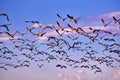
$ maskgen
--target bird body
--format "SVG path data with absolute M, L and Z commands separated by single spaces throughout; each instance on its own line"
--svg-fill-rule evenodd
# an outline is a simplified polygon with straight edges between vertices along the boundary
M 67 68 L 65 65 L 57 64 L 56 67 L 65 68 Z
M 81 17 L 77 18 L 73 18 L 75 17 L 69 15 L 68 13 L 67 16 L 70 20 L 70 22 L 71 22 L 76 24 L 80 18 Z
M 113 15 L 113 19 L 115 23 L 116 24 L 120 24 L 120 19 L 118 19 L 114 16 Z

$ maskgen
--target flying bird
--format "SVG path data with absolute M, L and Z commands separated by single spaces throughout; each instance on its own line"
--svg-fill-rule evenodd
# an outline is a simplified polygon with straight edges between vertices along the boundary
M 55 28 L 54 25 L 46 25 L 43 29 L 43 30 L 47 29 L 51 29 Z
M 113 17 L 115 24 L 120 24 L 120 19 L 115 19 L 117 18 L 113 16 Z
M 106 38 L 103 40 L 110 42 L 111 41 L 115 42 L 115 39 L 107 38 Z
M 80 63 L 87 62 L 89 63 L 88 59 L 82 58 L 78 59 L 82 62 Z
M 40 68 L 41 68 L 45 65 L 43 64 L 39 65 L 39 64 L 36 65 Z
M 103 18 L 101 18 L 102 23 L 104 27 L 108 27 L 106 26 L 108 25 L 112 22 L 111 21 L 107 23 L 106 24 Z
M 7 20 L 8 22 L 9 20 L 9 18 L 7 14 L 3 13 L 1 13 L 0 16 L 5 16 Z
M 34 33 L 32 32 L 33 35 L 38 35 L 36 36 L 41 37 L 47 33 L 43 31 L 40 32 L 36 33 Z
M 7 70 L 7 68 L 3 66 L 0 66 L 0 68 L 5 69 L 3 70 Z
M 73 32 L 78 32 L 78 30 L 70 25 L 71 24 L 67 24 L 68 26 L 72 31 Z
M 62 18 L 58 13 L 56 14 L 58 18 L 62 21 L 64 21 L 69 17 Z
M 89 68 L 89 66 L 87 65 L 82 65 L 81 68 Z
M 63 29 L 60 23 L 57 21 L 57 24 L 59 28 L 59 30 L 63 31 Z
M 10 38 L 14 38 L 14 37 L 16 33 L 15 31 L 13 34 L 12 34 L 8 32 L 3 32 L 6 33 L 8 35 L 9 35 Z
M 37 21 L 25 21 L 25 23 L 31 23 L 35 24 L 35 23 L 39 24 L 39 22 Z
M 67 16 L 70 20 L 71 22 L 76 23 L 77 23 L 80 18 L 79 16 L 79 18 L 75 18 L 72 16 L 68 14 L 67 15 Z
M 67 68 L 65 65 L 57 64 L 56 67 L 65 68 Z
M 32 34 L 32 30 L 36 28 L 34 27 L 30 28 L 26 27 L 28 32 L 31 32 Z
M 8 25 L 11 25 L 9 24 L 2 24 L 4 25 L 0 25 L 0 27 L 2 27 L 6 28 L 7 31 L 9 31 Z
M 2 44 L 4 44 L 4 42 L 0 42 L 0 46 Z
M 27 33 L 22 33 L 19 31 L 17 31 L 15 32 L 23 36 Z
M 97 69 L 94 73 L 95 74 L 99 72 L 103 73 L 102 72 L 102 70 L 101 69 Z

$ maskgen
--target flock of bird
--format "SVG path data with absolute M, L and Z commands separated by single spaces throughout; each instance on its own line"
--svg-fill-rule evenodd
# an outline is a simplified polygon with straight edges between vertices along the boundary
M 26 31 L 21 31 L 17 30 L 13 34 L 8 26 L 12 24 L 0 24 L 0 29 L 2 29 L 0 32 L 0 37 L 4 36 L 8 38 L 8 40 L 6 41 L 0 41 L 0 68 L 5 69 L 3 70 L 8 70 L 8 67 L 18 68 L 19 67 L 29 67 L 32 63 L 36 63 L 39 68 L 42 68 L 46 63 L 50 63 L 52 60 L 58 63 L 54 66 L 60 68 L 65 68 L 72 67 L 73 69 L 78 68 L 84 68 L 94 70 L 94 74 L 101 72 L 102 74 L 102 69 L 98 66 L 100 65 L 92 64 L 91 63 L 92 61 L 100 64 L 104 64 L 108 67 L 112 67 L 117 68 L 115 67 L 120 67 L 120 43 L 116 41 L 116 37 L 119 37 L 120 34 L 118 32 L 116 33 L 111 32 L 106 30 L 98 29 L 91 27 L 88 28 L 90 32 L 88 32 L 82 27 L 75 27 L 74 24 L 78 24 L 78 22 L 81 18 L 82 17 L 76 18 L 68 14 L 67 15 L 67 16 L 63 18 L 58 14 L 55 15 L 61 20 L 57 21 L 55 25 L 53 24 L 49 25 L 45 24 L 42 24 L 38 21 L 25 21 L 26 24 L 32 23 L 32 25 L 36 24 L 39 26 L 35 27 L 34 26 L 28 27 L 26 27 Z M 109 26 L 112 22 L 113 21 L 106 22 L 102 17 L 101 21 L 103 27 L 109 27 Z M 118 25 L 119 31 L 120 29 L 120 19 L 117 19 L 114 15 L 112 19 L 113 20 L 115 25 Z M 5 17 L 8 22 L 10 21 L 10 20 L 7 14 L 1 12 L 0 17 Z M 60 21 L 64 22 L 67 20 L 71 20 L 70 21 L 65 27 L 61 24 L 60 25 Z M 55 31 L 57 35 L 51 35 L 47 36 L 47 34 L 51 31 Z M 47 37 L 47 41 L 42 42 L 38 41 L 43 37 Z M 99 46 L 103 47 L 99 50 L 99 51 L 94 48 Z M 74 53 L 78 53 L 80 55 L 76 57 L 78 58 L 73 58 L 76 54 Z M 63 61 L 63 63 L 59 63 L 59 61 Z M 7 41 L 8 42 L 10 43 L 8 45 Z M 118 63 L 118 66 L 115 65 Z

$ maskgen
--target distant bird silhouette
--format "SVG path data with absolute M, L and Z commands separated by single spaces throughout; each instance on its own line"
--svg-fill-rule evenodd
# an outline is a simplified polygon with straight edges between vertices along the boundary
M 90 40 L 90 42 L 94 42 L 94 41 L 98 39 L 95 39 L 99 36 L 98 35 L 97 33 L 95 36 L 86 35 Z
M 77 32 L 78 32 L 77 28 L 72 27 L 70 24 L 67 24 L 68 26 L 71 30 L 71 32 L 74 32 L 72 33 Z
M 41 64 L 37 64 L 38 67 L 41 68 L 45 65 L 43 64 L 39 65 Z
M 94 33 L 98 32 L 102 32 L 103 30 L 98 29 L 94 29 L 93 32 Z
M 59 28 L 59 30 L 63 30 L 63 29 L 60 23 L 57 21 L 57 24 Z
M 60 29 L 56 29 L 54 26 L 55 31 L 57 32 L 59 36 L 62 36 L 64 33 L 64 27 L 63 29 L 61 25 L 57 20 L 57 25 L 59 28 Z
M 33 35 L 38 35 L 36 36 L 41 37 L 47 33 L 43 31 L 40 32 L 36 33 L 34 33 L 32 32 Z
M 0 45 L 3 44 L 5 43 L 0 41 Z
M 15 32 L 23 36 L 27 33 L 23 33 L 19 31 L 17 31 Z
M 85 62 L 89 62 L 88 59 L 82 58 L 79 59 L 81 63 Z
M 75 17 L 69 15 L 68 13 L 67 16 L 70 20 L 71 22 L 76 23 L 77 23 L 80 18 L 81 17 L 77 18 L 73 18 Z
M 117 53 L 120 58 L 120 50 L 116 50 L 118 49 L 114 50 L 110 50 L 110 52 Z
M 1 13 L 0 16 L 5 16 L 7 20 L 8 22 L 9 20 L 9 18 L 7 14 L 3 13 Z
M 11 60 L 13 58 L 5 56 L 4 55 L 3 59 Z
M 3 32 L 6 33 L 8 35 L 9 35 L 10 38 L 14 38 L 16 33 L 15 31 L 13 34 L 12 34 L 8 32 Z
M 73 67 L 74 70 L 74 68 L 78 68 L 80 67 L 76 65 L 76 66 Z
M 65 68 L 67 68 L 65 65 L 57 64 L 56 67 Z
M 50 61 L 51 60 L 57 60 L 57 58 L 52 55 L 49 55 L 46 59 L 49 63 Z
M 106 26 L 108 25 L 112 22 L 111 21 L 107 23 L 106 24 L 103 18 L 101 18 L 102 23 L 104 27 L 108 27 Z
M 116 24 L 120 24 L 120 19 L 118 19 L 114 16 L 113 15 L 113 19 L 115 23 Z
M 48 29 L 54 29 L 55 28 L 54 25 L 45 25 L 45 28 L 44 26 L 43 30 Z
M 3 70 L 7 70 L 8 69 L 4 66 L 0 66 L 0 68 L 5 69 Z
M 99 72 L 102 73 L 102 70 L 101 69 L 97 69 L 94 73 L 95 74 Z
M 87 65 L 82 65 L 81 68 L 89 68 L 89 66 Z
M 84 33 L 87 33 L 80 27 L 77 28 L 78 32 L 81 31 Z
M 0 25 L 0 27 L 2 27 L 6 28 L 7 31 L 9 31 L 8 25 L 11 25 L 9 24 L 2 24 L 4 25 Z
M 33 44 L 39 40 L 37 39 L 33 40 L 27 39 L 26 40 L 26 41 L 31 42 Z
M 1 35 L 3 32 L 0 32 Z
M 37 21 L 24 21 L 27 23 L 34 23 L 35 25 L 35 23 L 39 24 L 39 22 Z
M 73 41 L 77 40 L 79 37 L 75 37 L 72 35 L 67 35 L 67 37 Z
M 32 30 L 36 28 L 34 27 L 30 28 L 26 27 L 28 32 L 31 32 L 32 34 Z
M 61 36 L 65 33 L 63 31 L 59 30 L 55 30 L 59 36 Z
M 115 42 L 115 39 L 107 38 L 106 38 L 103 40 L 110 42 L 111 41 Z
M 58 18 L 62 21 L 64 21 L 69 17 L 62 18 L 58 13 L 56 14 Z

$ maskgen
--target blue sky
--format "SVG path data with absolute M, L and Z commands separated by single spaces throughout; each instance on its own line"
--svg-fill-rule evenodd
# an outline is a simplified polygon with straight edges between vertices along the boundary
M 81 16 L 83 17 L 85 16 L 98 15 L 107 13 L 120 11 L 119 4 L 120 4 L 119 0 L 113 0 L 115 1 L 111 0 L 110 1 L 104 0 L 91 0 L 93 1 L 86 0 L 82 1 L 84 0 L 69 1 L 69 0 L 64 1 L 60 0 L 59 1 L 53 0 L 50 1 L 46 0 L 34 0 L 36 1 L 30 0 L 32 1 L 27 0 L 15 1 L 17 0 L 7 1 L 1 0 L 0 3 L 1 4 L 0 7 L 0 11 L 3 12 L 7 13 L 11 18 L 11 21 L 19 23 L 24 21 L 25 20 L 37 20 L 43 22 L 50 23 L 54 23 L 57 17 L 56 18 L 56 13 L 58 13 L 64 16 L 66 16 L 67 13 L 68 15 L 68 13 L 77 17 Z
M 42 23 L 49 24 L 56 24 L 56 21 L 60 20 L 57 18 L 56 13 L 58 13 L 62 16 L 65 17 L 67 13 L 68 14 L 72 15 L 77 18 L 77 17 L 81 17 L 89 20 L 89 16 L 96 17 L 96 16 L 98 17 L 102 15 L 107 14 L 114 12 L 120 12 L 120 6 L 119 8 L 120 2 L 120 0 L 79 0 L 56 0 L 58 1 L 54 0 L 0 0 L 0 13 L 5 13 L 9 15 L 10 20 L 9 22 L 4 19 L 4 17 L 0 17 L 0 24 L 8 23 L 12 24 L 10 25 L 10 29 L 11 31 L 18 30 L 25 30 L 28 25 L 23 21 L 30 20 L 36 20 Z M 102 78 L 111 80 L 111 76 L 116 75 L 120 75 L 117 73 L 118 69 L 109 68 L 103 67 L 105 72 L 102 74 L 95 75 L 89 76 L 92 72 L 89 72 L 89 70 L 85 70 L 83 69 L 81 70 L 85 72 L 78 73 L 77 71 L 79 71 L 82 69 L 76 69 L 74 70 L 70 68 L 66 69 L 57 69 L 51 65 L 56 63 L 53 63 L 55 62 L 49 64 L 42 69 L 37 69 L 33 64 L 32 67 L 28 68 L 21 68 L 14 70 L 16 69 L 10 68 L 10 70 L 9 71 L 5 71 L 0 69 L 0 80 L 41 80 L 49 80 L 47 79 L 54 80 L 60 80 L 58 74 L 62 73 L 65 77 L 65 78 L 68 77 L 68 80 L 76 79 L 75 78 L 75 76 L 80 75 L 81 75 L 82 78 L 76 80 L 89 80 L 89 78 L 95 80 L 100 78 L 101 80 Z M 90 21 L 92 25 L 94 20 L 97 25 L 97 23 L 96 19 Z M 111 71 L 114 71 L 115 74 L 111 73 Z M 17 77 L 12 77 L 15 75 Z M 88 23 L 82 22 L 86 24 Z M 119 17 L 120 19 L 120 14 Z M 108 75 L 103 75 L 106 74 Z M 87 21 L 86 19 L 85 21 Z M 82 23 L 81 21 L 80 23 Z M 109 71 L 109 75 L 108 73 Z M 9 47 L 9 44 L 8 45 Z M 88 78 L 85 78 L 86 77 Z

